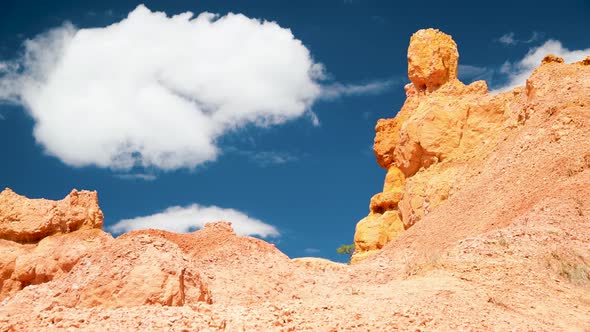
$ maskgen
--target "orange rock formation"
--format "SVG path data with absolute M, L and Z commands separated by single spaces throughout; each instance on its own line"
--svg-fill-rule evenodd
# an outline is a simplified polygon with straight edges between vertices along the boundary
M 457 46 L 450 36 L 433 29 L 419 30 L 412 36 L 408 52 L 408 75 L 412 83 L 405 87 L 407 99 L 399 113 L 392 119 L 382 119 L 377 122 L 374 150 L 379 165 L 388 170 L 383 190 L 371 198 L 369 215 L 357 224 L 355 235 L 355 252 L 351 262 L 357 262 L 375 253 L 387 243 L 420 220 L 455 193 L 465 186 L 469 177 L 465 175 L 474 170 L 473 164 L 485 159 L 494 148 L 511 133 L 520 130 L 532 110 L 543 104 L 556 103 L 547 99 L 540 101 L 542 97 L 535 86 L 540 85 L 553 92 L 556 88 L 547 77 L 537 77 L 543 73 L 558 71 L 559 76 L 570 76 L 575 72 L 579 79 L 569 84 L 567 88 L 587 91 L 587 82 L 583 76 L 587 70 L 582 62 L 574 65 L 564 65 L 562 59 L 552 55 L 547 56 L 540 67 L 527 82 L 526 89 L 520 88 L 496 95 L 489 95 L 485 81 L 478 81 L 465 85 L 457 79 L 458 57 Z M 569 102 L 568 97 L 564 95 L 560 103 Z M 555 105 L 558 109 L 566 105 Z

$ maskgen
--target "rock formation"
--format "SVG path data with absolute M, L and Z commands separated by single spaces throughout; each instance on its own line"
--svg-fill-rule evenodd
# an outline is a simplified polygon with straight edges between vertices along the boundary
M 8 188 L 0 193 L 0 300 L 6 296 L 14 293 L 29 285 L 43 283 L 68 273 L 81 257 L 100 248 L 113 237 L 102 231 L 103 215 L 98 205 L 97 192 L 91 192 L 74 190 L 60 202 L 43 199 L 31 199 L 18 195 Z
M 0 195 L 0 239 L 14 241 L 20 243 L 35 243 L 48 236 L 59 233 L 67 233 L 79 229 L 102 228 L 104 217 L 98 206 L 98 200 L 96 192 L 74 190 L 61 201 L 54 201 L 43 199 L 28 199 L 15 193 L 7 187 Z
M 408 75 L 411 82 L 405 88 L 407 99 L 394 119 L 380 119 L 376 126 L 374 149 L 378 164 L 387 170 L 383 192 L 377 194 L 371 198 L 369 215 L 357 223 L 355 235 L 355 252 L 351 262 L 357 262 L 377 252 L 387 243 L 420 220 L 465 185 L 468 178 L 467 174 L 474 171 L 474 161 L 484 159 L 500 141 L 523 126 L 532 109 L 545 108 L 559 109 L 574 101 L 563 91 L 558 92 L 561 98 L 555 98 L 556 87 L 547 83 L 551 78 L 539 76 L 554 70 L 558 70 L 560 76 L 569 77 L 580 76 L 577 82 L 570 82 L 564 89 L 579 91 L 588 91 L 588 83 L 583 76 L 589 70 L 584 61 L 570 65 L 564 64 L 562 59 L 552 55 L 547 56 L 540 67 L 527 82 L 526 87 L 495 95 L 489 94 L 485 81 L 478 81 L 465 85 L 457 79 L 458 57 L 457 46 L 450 36 L 433 29 L 419 30 L 412 36 L 408 50 Z M 579 103 L 583 105 L 586 101 L 577 92 L 569 94 L 582 98 Z
M 370 214 L 356 226 L 354 265 L 340 264 L 317 258 L 290 258 L 264 240 L 236 235 L 229 222 L 208 223 L 203 229 L 185 235 L 159 230 L 133 231 L 116 238 L 101 230 L 103 220 L 96 193 L 74 191 L 61 201 L 30 200 L 7 189 L 0 194 L 0 331 L 73 330 L 135 331 L 276 331 L 515 330 L 538 331 L 585 330 L 590 326 L 590 129 L 590 57 L 572 65 L 555 56 L 547 56 L 523 87 L 492 96 L 483 81 L 465 85 L 457 80 L 458 51 L 450 37 L 434 29 L 417 31 L 409 48 L 407 100 L 395 118 L 378 121 L 374 149 L 379 165 L 387 169 L 383 189 L 370 200 Z

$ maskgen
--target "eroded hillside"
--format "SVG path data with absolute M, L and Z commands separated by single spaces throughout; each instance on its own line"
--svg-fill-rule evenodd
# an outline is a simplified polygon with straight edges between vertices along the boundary
M 30 200 L 7 189 L 0 194 L 0 331 L 61 329 L 79 330 L 268 331 L 509 330 L 586 330 L 590 324 L 590 79 L 590 59 L 568 65 L 556 56 L 548 56 L 523 87 L 492 96 L 483 81 L 465 85 L 457 80 L 458 49 L 450 36 L 432 29 L 418 31 L 412 38 L 408 53 L 410 82 L 406 87 L 407 101 L 395 118 L 380 120 L 376 126 L 375 151 L 379 165 L 388 169 L 383 191 L 371 199 L 369 215 L 356 226 L 354 265 L 340 264 L 316 258 L 291 259 L 263 240 L 235 235 L 229 223 L 213 223 L 194 233 L 178 234 L 155 230 L 135 231 L 116 238 L 101 230 L 103 221 L 95 193 L 74 191 L 62 201 Z

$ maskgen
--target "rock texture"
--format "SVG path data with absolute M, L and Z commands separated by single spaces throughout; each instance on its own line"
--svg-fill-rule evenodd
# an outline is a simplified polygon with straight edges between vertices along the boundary
M 179 234 L 158 230 L 133 231 L 114 239 L 100 229 L 101 218 L 94 193 L 57 201 L 29 200 L 4 190 L 0 206 L 1 235 L 0 240 L 0 331 L 74 330 L 129 331 L 447 331 L 586 331 L 590 325 L 590 84 L 590 57 L 570 65 L 555 56 L 547 56 L 522 88 L 491 96 L 482 81 L 466 85 L 456 80 L 456 46 L 449 37 L 435 30 L 419 31 L 412 40 L 409 74 L 413 83 L 406 87 L 408 98 L 396 118 L 378 121 L 374 148 L 379 164 L 387 169 L 382 192 L 371 198 L 369 215 L 357 225 L 355 265 L 340 264 L 317 258 L 289 258 L 266 241 L 236 235 L 229 222 L 210 223 L 195 233 Z
M 31 199 L 21 196 L 6 188 L 0 195 L 0 239 L 8 240 L 23 243 L 35 243 L 50 235 L 61 233 L 67 233 L 79 229 L 102 228 L 104 217 L 98 205 L 98 198 L 96 192 L 74 190 L 61 201 L 54 201 L 43 199 Z
M 511 135 L 521 130 L 533 110 L 542 107 L 556 110 L 567 106 L 571 97 L 557 90 L 577 91 L 569 94 L 575 96 L 582 105 L 587 101 L 588 82 L 584 76 L 588 67 L 582 63 L 568 65 L 563 63 L 563 59 L 550 55 L 545 58 L 541 65 L 528 81 L 526 87 L 495 95 L 489 94 L 485 81 L 478 81 L 465 85 L 457 79 L 458 57 L 457 46 L 450 36 L 433 29 L 419 30 L 412 36 L 408 52 L 408 75 L 412 83 L 405 87 L 407 99 L 399 113 L 392 119 L 382 119 L 377 123 L 374 150 L 379 165 L 388 169 L 383 190 L 371 198 L 369 215 L 357 224 L 355 235 L 355 253 L 351 262 L 357 262 L 377 252 L 387 243 L 418 222 L 466 185 L 481 160 L 485 160 L 497 145 Z M 549 85 L 550 78 L 537 76 L 550 72 L 559 76 L 561 81 Z M 556 92 L 561 98 L 549 100 Z
M 81 257 L 104 246 L 112 237 L 100 230 L 103 223 L 103 215 L 98 205 L 97 193 L 93 192 L 73 190 L 67 197 L 60 201 L 54 201 L 42 199 L 31 199 L 18 195 L 8 188 L 0 193 L 0 300 L 6 296 L 14 293 L 29 285 L 43 283 L 68 273 Z

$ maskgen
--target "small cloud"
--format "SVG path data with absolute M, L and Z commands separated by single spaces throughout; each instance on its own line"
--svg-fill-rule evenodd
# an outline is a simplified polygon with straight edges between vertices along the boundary
M 467 83 L 479 80 L 484 80 L 488 82 L 492 80 L 494 74 L 494 70 L 490 68 L 480 66 L 470 65 L 466 65 L 460 64 L 458 67 L 458 75 L 460 80 Z
M 228 149 L 229 151 L 238 155 L 245 156 L 250 161 L 257 164 L 262 167 L 267 167 L 267 166 L 284 164 L 297 161 L 300 158 L 295 155 L 286 152 L 270 151 L 260 151 L 244 150 L 233 147 Z
M 319 119 L 316 113 L 314 112 L 310 109 L 307 113 L 314 127 L 319 127 L 321 124 Z
M 263 151 L 261 152 L 256 152 L 250 155 L 250 158 L 255 162 L 262 166 L 275 165 L 279 164 L 283 164 L 299 160 L 296 156 L 287 153 L 283 153 L 271 151 Z
M 536 31 L 533 31 L 531 37 L 527 39 L 519 39 L 515 38 L 515 34 L 516 33 L 512 32 L 507 33 L 496 39 L 496 41 L 507 46 L 512 46 L 518 44 L 528 44 L 536 41 L 542 38 L 543 34 Z
M 306 254 L 317 254 L 321 252 L 321 250 L 316 248 L 305 248 L 304 251 Z
M 562 46 L 562 42 L 555 40 L 549 40 L 540 46 L 531 48 L 525 56 L 520 60 L 513 62 L 505 62 L 498 71 L 506 77 L 506 82 L 502 85 L 495 88 L 491 93 L 496 93 L 506 91 L 515 87 L 524 85 L 534 69 L 540 65 L 542 60 L 546 55 L 551 54 L 564 58 L 565 62 L 568 63 L 579 61 L 590 54 L 590 48 L 579 50 L 570 50 Z
M 392 80 L 379 80 L 371 82 L 364 84 L 347 84 L 335 83 L 328 85 L 322 86 L 321 91 L 320 98 L 328 100 L 331 100 L 346 96 L 373 95 L 378 94 L 383 92 L 392 86 L 393 82 Z
M 532 36 L 527 40 L 523 42 L 526 43 L 531 43 L 536 41 L 542 38 L 543 36 L 543 34 L 536 31 L 533 31 Z
M 380 25 L 383 25 L 387 23 L 389 21 L 383 17 L 378 15 L 374 15 L 370 17 L 371 20 L 376 23 Z
M 127 180 L 137 180 L 152 181 L 156 179 L 157 177 L 153 174 L 148 174 L 139 173 L 135 174 L 119 174 L 113 175 L 116 177 L 120 179 Z
M 513 45 L 517 43 L 513 36 L 516 35 L 512 32 L 510 32 L 498 38 L 497 41 L 503 44 L 508 45 Z
M 185 207 L 177 206 L 170 207 L 163 211 L 152 215 L 121 220 L 106 229 L 115 234 L 119 234 L 135 230 L 154 228 L 180 233 L 187 233 L 203 227 L 206 223 L 220 221 L 227 221 L 232 223 L 232 226 L 238 235 L 259 236 L 263 238 L 280 236 L 279 232 L 275 226 L 265 223 L 260 220 L 250 217 L 240 211 L 214 206 L 202 206 L 197 204 L 193 204 Z

